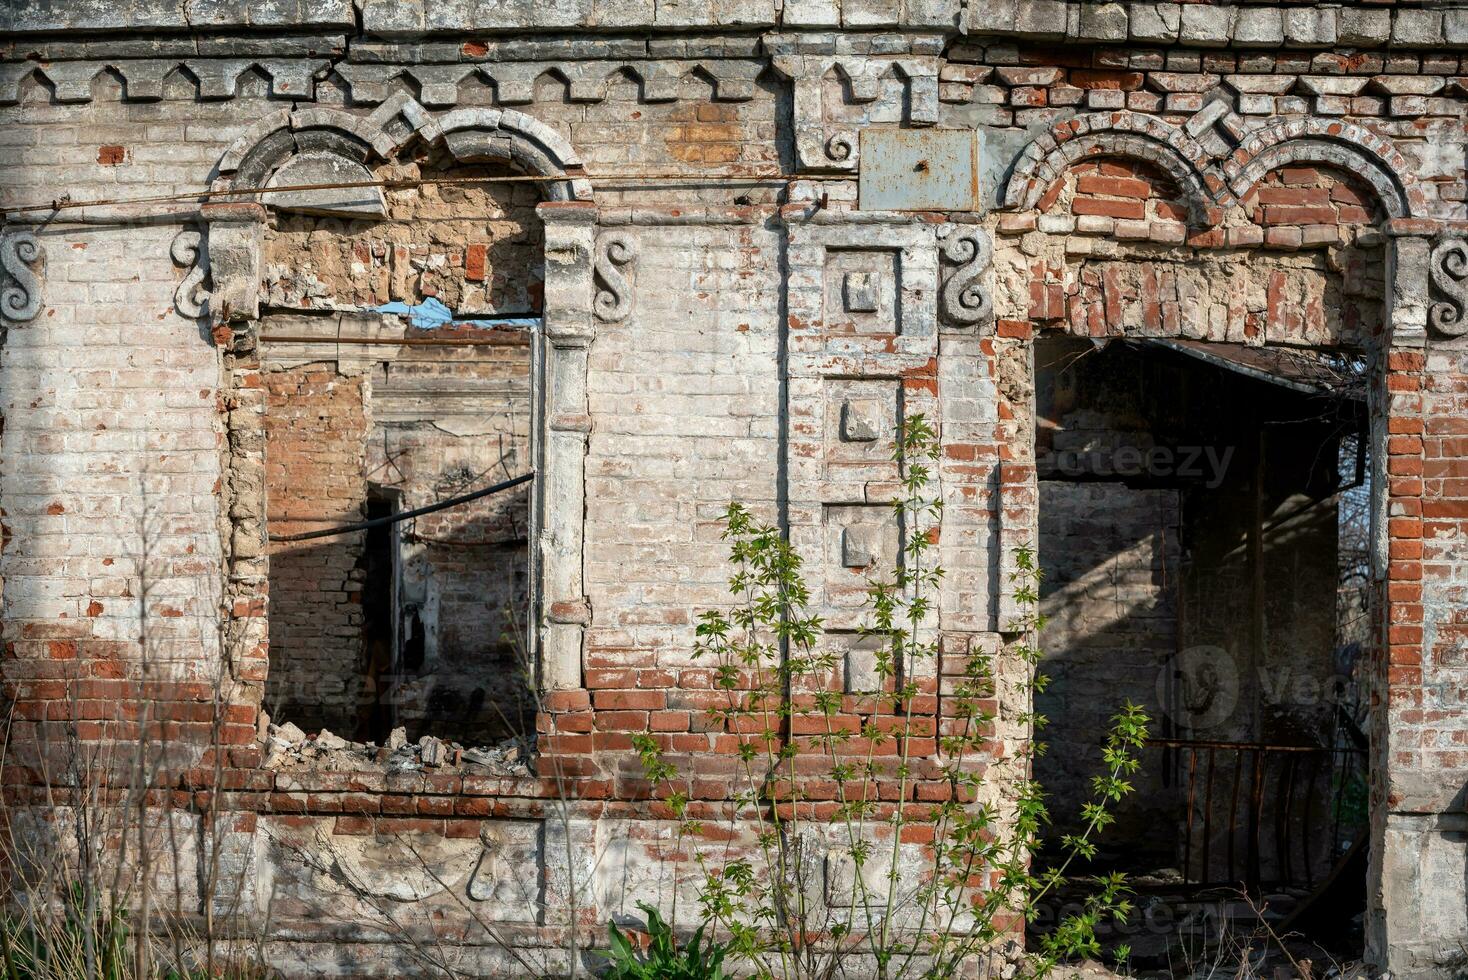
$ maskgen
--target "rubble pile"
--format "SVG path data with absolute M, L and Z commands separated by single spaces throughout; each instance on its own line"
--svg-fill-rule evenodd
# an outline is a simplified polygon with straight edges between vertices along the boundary
M 266 768 L 277 769 L 308 768 L 316 770 L 348 772 L 376 771 L 390 772 L 458 770 L 467 774 L 518 777 L 530 776 L 531 739 L 523 737 L 509 739 L 495 746 L 466 748 L 458 743 L 426 735 L 415 742 L 409 742 L 404 727 L 394 728 L 384 744 L 351 741 L 324 729 L 315 735 L 309 735 L 293 723 L 267 723 L 265 736 Z

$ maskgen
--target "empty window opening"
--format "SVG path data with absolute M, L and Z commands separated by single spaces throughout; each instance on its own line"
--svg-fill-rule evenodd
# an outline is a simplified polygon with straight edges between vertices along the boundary
M 278 213 L 265 241 L 263 270 L 269 306 L 261 321 L 267 505 L 270 534 L 270 666 L 266 706 L 274 720 L 312 734 L 322 728 L 364 750 L 411 751 L 418 742 L 423 761 L 453 762 L 456 743 L 473 760 L 533 738 L 529 629 L 532 594 L 528 557 L 530 484 L 464 501 L 460 499 L 531 471 L 532 353 L 541 310 L 543 240 L 532 183 L 453 184 L 388 189 L 383 218 L 343 217 L 312 208 Z M 426 151 L 423 156 L 379 169 L 386 178 L 486 176 L 509 172 L 494 163 L 449 167 Z M 305 541 L 283 540 L 302 533 L 397 515 L 448 502 L 451 506 L 362 530 Z M 296 747 L 320 751 L 320 738 Z
M 1333 874 L 1361 885 L 1366 813 L 1358 795 L 1365 785 L 1363 676 L 1367 630 L 1365 569 L 1367 476 L 1364 357 L 1348 354 L 1181 341 L 1044 338 L 1036 343 L 1036 448 L 1045 658 L 1042 670 L 1053 679 L 1036 704 L 1048 721 L 1035 773 L 1049 793 L 1056 834 L 1079 831 L 1111 714 L 1126 700 L 1145 706 L 1153 722 L 1134 787 L 1101 839 L 1096 870 L 1124 870 L 1141 891 L 1203 906 L 1245 890 L 1269 896 L 1273 915 L 1319 912 L 1319 889 Z M 1112 939 L 1132 942 L 1139 965 L 1177 955 L 1178 930 L 1148 925 Z M 1337 916 L 1320 940 L 1360 947 Z M 1167 906 L 1170 924 L 1181 921 L 1176 904 Z

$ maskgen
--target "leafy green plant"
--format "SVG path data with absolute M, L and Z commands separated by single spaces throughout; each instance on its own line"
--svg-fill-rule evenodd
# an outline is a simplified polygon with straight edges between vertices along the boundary
M 904 421 L 893 448 L 902 483 L 890 506 L 905 543 L 894 569 L 869 581 L 861 635 L 875 658 L 864 691 L 832 689 L 843 662 L 827 643 L 799 555 L 782 530 L 735 502 L 726 510 L 724 538 L 730 546 L 732 606 L 700 615 L 694 656 L 712 661 L 715 685 L 727 698 L 709 717 L 737 740 L 737 794 L 727 807 L 694 806 L 683 773 L 663 755 L 664 740 L 651 731 L 633 738 L 646 776 L 679 824 L 676 852 L 703 833 L 711 812 L 724 824 L 713 838 L 730 842 L 752 827 L 752 847 L 690 850 L 701 871 L 700 911 L 728 937 L 727 955 L 760 978 L 824 980 L 850 972 L 886 980 L 971 976 L 980 971 L 1041 978 L 1066 958 L 1098 954 L 1097 925 L 1130 913 L 1129 890 L 1120 874 L 1092 879 L 1089 897 L 1021 961 L 1021 973 L 996 953 L 1066 880 L 1071 863 L 1095 854 L 1094 838 L 1112 821 L 1112 807 L 1129 792 L 1149 721 L 1140 707 L 1127 703 L 1114 715 L 1079 832 L 1059 839 L 1060 861 L 1039 872 L 1030 863 L 1050 822 L 1043 790 L 1031 774 L 1045 718 L 1033 710 L 1033 697 L 1048 682 L 1040 666 L 1039 570 L 1033 549 L 1017 548 L 1009 581 L 1018 618 L 1004 626 L 1004 649 L 945 651 L 935 598 L 945 572 L 935 559 L 942 504 L 936 492 L 940 442 L 932 424 L 917 413 Z M 814 878 L 824 873 L 830 891 L 831 859 L 818 871 L 810 852 L 832 847 L 846 870 L 849 905 L 821 900 Z M 994 750 L 1002 726 L 1006 751 Z
M 725 954 L 725 948 L 711 939 L 704 940 L 705 926 L 699 926 L 688 942 L 680 948 L 673 928 L 661 916 L 656 908 L 645 903 L 637 904 L 647 917 L 649 942 L 646 952 L 640 955 L 634 944 L 613 922 L 609 924 L 610 950 L 599 954 L 610 960 L 612 966 L 604 976 L 610 980 L 726 980 L 722 965 Z

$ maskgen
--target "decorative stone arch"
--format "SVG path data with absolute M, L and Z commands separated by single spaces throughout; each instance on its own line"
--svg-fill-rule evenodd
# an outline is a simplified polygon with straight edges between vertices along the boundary
M 1369 183 L 1382 211 L 1378 227 L 1384 233 L 1382 315 L 1384 332 L 1376 341 L 1377 364 L 1371 381 L 1370 436 L 1377 489 L 1371 517 L 1373 584 L 1378 596 L 1372 624 L 1379 646 L 1376 682 L 1381 695 L 1371 712 L 1371 857 L 1368 871 L 1367 962 L 1386 963 L 1391 946 L 1410 944 L 1421 933 L 1414 915 L 1381 896 L 1401 887 L 1393 882 L 1392 843 L 1419 833 L 1424 814 L 1437 815 L 1444 807 L 1435 790 L 1395 754 L 1398 739 L 1417 736 L 1410 724 L 1399 737 L 1395 712 L 1409 702 L 1419 679 L 1399 679 L 1395 663 L 1422 664 L 1422 643 L 1393 637 L 1399 628 L 1407 635 L 1430 621 L 1418 599 L 1399 599 L 1395 592 L 1422 588 L 1413 563 L 1397 561 L 1398 538 L 1412 545 L 1419 532 L 1395 529 L 1392 515 L 1417 513 L 1423 501 L 1412 480 L 1393 479 L 1423 464 L 1423 451 L 1393 446 L 1394 434 L 1423 432 L 1427 411 L 1415 393 L 1427 388 L 1428 357 L 1433 347 L 1468 333 L 1468 248 L 1459 225 L 1434 219 L 1412 165 L 1387 138 L 1362 125 L 1317 117 L 1275 121 L 1245 135 L 1234 149 L 1214 154 L 1181 129 L 1155 119 L 1122 112 L 1092 114 L 1061 123 L 1026 146 L 1005 184 L 1004 209 L 1030 212 L 1071 165 L 1087 157 L 1116 156 L 1150 161 L 1178 180 L 1193 203 L 1200 247 L 1235 245 L 1223 226 L 1224 210 L 1242 201 L 1269 172 L 1293 164 L 1323 165 Z M 1035 538 L 1034 488 L 1023 477 L 1001 484 L 1001 551 Z M 1036 228 L 1028 215 L 1012 215 L 1011 232 Z
M 582 164 L 573 147 L 548 126 L 520 111 L 507 109 L 466 108 L 455 110 L 436 120 L 425 119 L 418 127 L 418 132 L 432 143 L 441 138 L 455 159 L 465 162 L 484 159 L 504 160 L 524 171 L 543 176 L 563 176 L 582 169 Z M 590 183 L 583 176 L 546 184 L 547 199 L 555 201 L 593 201 Z
M 1361 126 L 1346 122 L 1304 118 L 1276 122 L 1248 136 L 1232 155 L 1220 162 L 1218 169 L 1235 199 L 1242 199 L 1253 185 L 1274 169 L 1294 163 L 1324 164 L 1358 175 L 1373 187 L 1387 219 L 1417 217 L 1424 213 L 1425 199 L 1408 163 L 1388 140 Z
M 1008 209 L 1033 210 L 1046 192 L 1072 165 L 1089 158 L 1112 157 L 1135 159 L 1158 167 L 1176 183 L 1187 202 L 1194 222 L 1201 222 L 1209 206 L 1217 202 L 1207 177 L 1208 154 L 1199 143 L 1182 130 L 1158 118 L 1124 111 L 1083 115 L 1061 123 L 1031 142 L 1017 159 L 1006 186 L 1003 204 Z
M 544 226 L 544 295 L 541 329 L 532 341 L 532 459 L 537 476 L 532 495 L 530 569 L 535 620 L 530 633 L 543 690 L 568 690 L 582 687 L 582 651 L 589 615 L 582 570 L 585 500 L 584 466 L 590 430 L 586 388 L 589 348 L 594 338 L 596 205 L 574 149 L 552 129 L 525 113 L 499 109 L 462 109 L 435 117 L 409 97 L 399 96 L 365 117 L 330 108 L 284 109 L 260 120 L 236 140 L 219 161 L 214 190 L 241 192 L 298 181 L 278 179 L 303 158 L 327 159 L 341 183 L 371 182 L 370 162 L 389 159 L 414 138 L 443 147 L 459 162 L 501 161 L 530 174 L 558 178 L 543 183 L 546 198 L 537 209 Z M 201 209 L 207 230 L 201 263 L 213 276 L 207 311 L 217 340 L 246 355 L 254 354 L 259 320 L 263 227 L 283 194 L 310 194 L 306 191 L 278 194 L 232 194 Z M 264 521 L 243 530 L 252 541 L 226 555 L 232 584 L 263 583 Z M 350 188 L 348 207 L 311 209 L 351 217 L 385 217 L 380 188 Z M 249 564 L 245 574 L 236 574 L 241 556 Z M 239 608 L 240 595 L 230 595 L 232 607 Z M 240 542 L 240 528 L 235 528 L 230 540 Z
M 443 143 L 456 160 L 500 159 L 532 175 L 568 178 L 564 181 L 546 182 L 546 196 L 551 201 L 593 200 L 589 182 L 574 174 L 583 166 L 573 147 L 550 127 L 517 110 L 472 108 L 455 110 L 435 119 L 418 103 L 405 97 L 391 100 L 370 116 L 360 116 L 337 109 L 320 107 L 278 111 L 264 117 L 242 133 L 220 159 L 215 189 L 238 191 L 260 186 L 295 156 L 304 152 L 331 153 L 360 171 L 363 182 L 372 178 L 365 164 L 374 156 L 386 161 L 415 135 L 430 143 Z M 389 132 L 390 125 L 401 117 L 408 124 L 398 132 Z

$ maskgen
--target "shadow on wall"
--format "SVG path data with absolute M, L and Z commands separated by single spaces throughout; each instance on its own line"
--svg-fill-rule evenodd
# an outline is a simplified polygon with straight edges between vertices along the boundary
M 406 726 L 410 741 L 429 734 L 466 745 L 494 743 L 533 730 L 535 708 L 524 669 L 528 558 L 524 541 L 496 541 L 476 525 L 498 521 L 488 518 L 459 524 L 455 538 L 423 542 L 409 522 L 328 539 L 283 546 L 271 556 L 270 670 L 266 704 L 275 720 L 293 722 L 308 732 L 322 727 L 355 740 L 383 742 L 393 727 Z
M 1364 408 L 1351 397 L 1299 390 L 1163 348 L 1054 338 L 1037 343 L 1037 446 L 1042 611 L 1051 621 L 1042 639 L 1052 686 L 1036 699 L 1049 749 L 1036 763 L 1036 775 L 1049 791 L 1058 832 L 1072 829 L 1101 762 L 1100 743 L 1110 716 L 1125 699 L 1148 707 L 1154 739 L 1109 839 L 1115 862 L 1137 871 L 1171 870 L 1190 881 L 1305 876 L 1326 872 L 1337 855 L 1324 845 L 1306 853 L 1300 837 L 1313 831 L 1352 834 L 1356 814 L 1343 814 L 1344 779 L 1360 780 L 1337 765 L 1342 710 L 1356 718 L 1355 657 L 1340 654 L 1360 647 L 1337 613 L 1341 575 L 1339 501 L 1358 474 L 1343 446 L 1358 434 Z M 1234 747 L 1260 744 L 1313 750 L 1306 754 L 1258 753 Z

